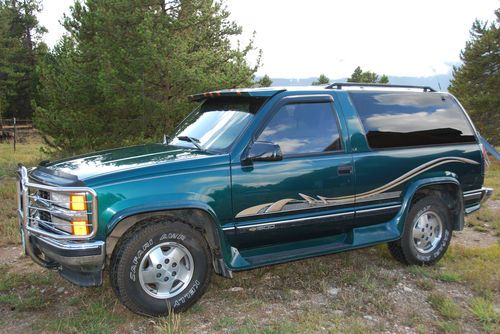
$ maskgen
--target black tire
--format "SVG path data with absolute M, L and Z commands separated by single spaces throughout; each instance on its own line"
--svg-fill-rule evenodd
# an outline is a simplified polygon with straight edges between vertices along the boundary
M 146 223 L 141 223 L 126 233 L 119 242 L 112 256 L 110 266 L 110 280 L 114 291 L 121 302 L 130 310 L 135 313 L 151 316 L 162 316 L 167 315 L 169 311 L 180 312 L 186 310 L 202 296 L 208 287 L 212 273 L 210 252 L 206 241 L 200 233 L 192 228 L 188 224 L 163 217 L 152 220 Z M 179 294 L 166 299 L 156 298 L 147 293 L 141 285 L 139 277 L 140 264 L 149 251 L 156 246 L 168 242 L 172 242 L 182 246 L 189 251 L 194 263 L 192 277 Z
M 388 248 L 392 256 L 400 262 L 410 265 L 432 265 L 439 261 L 446 251 L 450 243 L 452 234 L 452 225 L 449 213 L 445 205 L 439 196 L 432 195 L 423 198 L 419 200 L 411 207 L 404 225 L 404 230 L 401 239 L 388 243 Z M 442 237 L 436 244 L 433 249 L 428 252 L 423 252 L 419 250 L 415 244 L 413 236 L 413 229 L 417 221 L 424 213 L 432 213 L 440 219 L 442 224 Z

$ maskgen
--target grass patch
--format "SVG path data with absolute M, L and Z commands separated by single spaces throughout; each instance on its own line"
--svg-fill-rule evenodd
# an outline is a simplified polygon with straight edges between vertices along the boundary
M 48 305 L 48 302 L 38 289 L 32 287 L 25 295 L 21 295 L 16 293 L 12 293 L 4 295 L 0 295 L 0 304 L 6 305 L 12 310 L 21 312 L 30 311 L 35 311 L 43 309 Z
M 99 300 L 95 300 L 99 298 L 89 298 L 90 303 L 82 302 L 77 311 L 74 311 L 62 318 L 48 321 L 46 325 L 49 330 L 57 332 L 70 333 L 86 333 L 90 334 L 107 333 L 115 333 L 117 328 L 123 321 L 123 319 L 113 311 L 116 301 L 109 301 L 106 295 Z
M 414 275 L 418 277 L 430 278 L 434 276 L 433 272 L 434 268 L 430 267 L 413 265 L 408 267 L 407 266 L 407 270 Z
M 487 228 L 481 225 L 477 225 L 479 226 L 475 226 L 474 225 L 473 230 L 478 232 L 485 233 L 489 231 Z
M 491 187 L 497 190 L 493 192 L 492 199 L 496 199 L 494 200 L 500 199 L 500 162 L 493 158 L 490 158 L 490 162 L 491 162 L 490 166 L 487 168 L 485 178 L 485 186 L 490 187 Z
M 434 309 L 440 313 L 440 315 L 448 319 L 457 319 L 462 316 L 462 312 L 458 305 L 454 301 L 443 294 L 438 292 L 434 292 L 429 295 L 428 301 Z
M 500 314 L 496 311 L 492 302 L 491 301 L 481 297 L 477 297 L 472 299 L 470 303 L 470 310 L 477 320 L 481 322 L 486 332 L 493 332 L 493 328 L 500 329 Z
M 53 273 L 49 271 L 45 270 L 41 272 L 17 273 L 13 273 L 9 271 L 9 267 L 5 265 L 0 266 L 0 292 L 9 290 L 23 286 L 45 286 L 50 284 L 53 280 Z
M 433 281 L 425 278 L 421 278 L 416 281 L 416 285 L 421 289 L 426 291 L 430 291 L 434 289 L 435 287 L 435 285 Z
M 16 244 L 20 243 L 16 207 L 16 195 L 15 173 L 19 162 L 27 166 L 34 166 L 40 161 L 46 159 L 46 155 L 41 150 L 42 144 L 40 138 L 34 138 L 29 143 L 18 144 L 15 153 L 12 144 L 4 143 L 0 143 L 0 245 L 5 244 Z
M 15 244 L 20 243 L 20 235 L 16 209 L 17 209 L 16 196 L 16 185 L 13 178 L 0 179 L 0 245 L 5 244 Z
M 417 278 L 417 285 L 424 290 L 432 290 L 432 279 L 437 279 L 444 282 L 450 282 L 465 283 L 473 288 L 476 293 L 483 295 L 489 291 L 497 293 L 500 291 L 500 272 L 498 269 L 500 266 L 500 243 L 486 247 L 471 248 L 457 245 L 452 245 L 436 267 L 411 266 L 406 269 Z M 444 267 L 446 271 L 440 270 Z
M 497 212 L 493 210 L 486 205 L 483 205 L 480 210 L 467 217 L 467 225 L 472 227 L 475 231 L 482 232 L 487 232 L 491 230 L 500 231 L 500 217 Z
M 468 283 L 477 293 L 482 293 L 486 290 L 494 291 L 496 292 L 500 291 L 500 272 L 498 269 L 500 266 L 500 244 L 497 243 L 488 247 L 476 248 L 466 248 L 462 246 L 454 246 L 449 248 L 441 263 L 447 268 L 453 268 L 453 273 L 462 278 L 464 282 Z
M 168 316 L 160 320 L 159 322 L 155 327 L 155 334 L 184 334 L 185 332 L 182 323 L 181 315 L 177 313 L 170 312 Z
M 439 273 L 437 276 L 438 279 L 444 282 L 460 282 L 463 280 L 462 276 L 458 273 L 447 271 L 445 272 Z
M 243 323 L 233 334 L 271 334 L 288 333 L 292 334 L 300 332 L 298 328 L 294 323 L 287 321 L 283 321 L 277 322 L 270 324 L 264 325 L 260 325 L 254 320 L 248 317 Z
M 445 333 L 454 333 L 452 334 L 460 333 L 460 327 L 458 323 L 454 321 L 439 321 L 441 322 L 437 322 L 437 326 Z
M 219 319 L 216 324 L 215 323 L 214 329 L 218 330 L 223 329 L 227 329 L 227 328 L 235 326 L 237 321 L 236 320 L 236 319 L 229 317 L 224 317 L 220 319 Z
M 46 159 L 46 155 L 41 151 L 42 143 L 40 138 L 32 138 L 29 142 L 16 145 L 16 151 L 13 150 L 13 145 L 8 143 L 0 143 L 0 179 L 4 176 L 14 176 L 18 163 L 21 163 L 25 165 L 32 166 L 36 165 L 40 161 Z

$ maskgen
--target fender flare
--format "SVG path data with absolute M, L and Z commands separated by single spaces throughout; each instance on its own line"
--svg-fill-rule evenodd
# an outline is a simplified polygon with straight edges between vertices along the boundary
M 187 222 L 194 228 L 202 233 L 207 241 L 211 251 L 214 268 L 217 273 L 230 278 L 232 275 L 226 264 L 230 256 L 228 244 L 217 217 L 211 207 L 204 203 L 193 201 L 176 201 L 175 203 L 165 202 L 154 203 L 127 208 L 114 214 L 110 220 L 106 227 L 106 251 L 107 257 L 109 260 L 113 252 L 120 239 L 130 228 L 143 221 L 154 216 L 169 216 L 178 218 Z
M 401 213 L 397 218 L 397 225 L 400 235 L 403 231 L 405 221 L 415 195 L 421 189 L 429 186 L 450 184 L 457 187 L 458 192 L 457 196 L 458 200 L 458 221 L 454 221 L 454 229 L 459 230 L 463 229 L 464 221 L 464 208 L 461 184 L 458 179 L 452 176 L 439 176 L 437 177 L 425 178 L 417 180 L 409 185 L 408 186 L 403 197 Z

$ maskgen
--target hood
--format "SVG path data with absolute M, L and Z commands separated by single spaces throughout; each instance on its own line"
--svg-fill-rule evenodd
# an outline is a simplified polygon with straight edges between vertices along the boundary
M 210 156 L 210 153 L 200 151 L 189 148 L 159 144 L 149 144 L 102 151 L 58 161 L 45 165 L 44 167 L 60 174 L 70 174 L 75 176 L 82 181 L 99 175 L 115 173 L 130 169 L 136 169 L 171 162 L 188 160 Z

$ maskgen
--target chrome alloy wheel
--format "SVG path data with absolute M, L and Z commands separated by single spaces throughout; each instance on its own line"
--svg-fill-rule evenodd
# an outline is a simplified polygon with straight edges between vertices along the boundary
M 167 299 L 175 296 L 182 292 L 189 284 L 194 272 L 194 264 L 192 256 L 188 249 L 179 243 L 173 242 L 166 242 L 157 245 L 148 251 L 141 261 L 139 269 L 139 279 L 141 286 L 147 294 L 155 298 L 162 299 Z
M 429 253 L 433 251 L 437 246 L 441 240 L 443 235 L 443 224 L 439 216 L 435 212 L 431 211 L 426 211 L 417 218 L 413 227 L 412 234 L 414 244 L 417 250 L 421 253 Z

